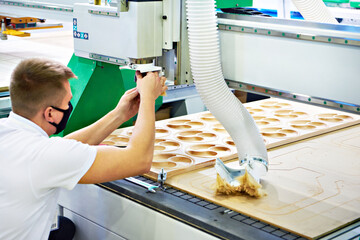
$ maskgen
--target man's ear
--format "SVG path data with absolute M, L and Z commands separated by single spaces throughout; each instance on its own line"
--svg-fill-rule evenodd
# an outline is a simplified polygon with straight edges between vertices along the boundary
M 47 107 L 44 112 L 44 117 L 47 122 L 54 122 L 53 113 L 53 108 L 51 107 Z

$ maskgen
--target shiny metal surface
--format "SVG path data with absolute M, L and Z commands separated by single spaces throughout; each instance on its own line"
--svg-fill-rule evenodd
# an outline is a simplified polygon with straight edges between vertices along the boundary
M 73 12 L 73 8 L 68 6 L 62 6 L 51 4 L 40 3 L 23 1 L 24 2 L 0 0 L 0 5 L 5 5 L 21 7 L 28 8 L 49 10 L 65 12 Z
M 119 15 L 117 11 L 106 11 L 92 10 L 88 10 L 88 13 L 96 15 L 110 16 L 113 17 L 119 17 Z
M 106 62 L 118 65 L 126 65 L 130 62 L 128 60 L 114 57 L 102 55 L 93 53 L 89 53 L 89 58 L 99 61 L 104 62 Z
M 347 32 L 360 33 L 360 27 L 358 26 L 345 25 L 337 24 L 327 24 L 300 20 L 288 19 L 272 18 L 268 18 L 253 16 L 251 16 L 232 14 L 218 12 L 217 15 L 220 22 L 220 24 L 222 19 L 237 20 L 245 21 L 250 22 L 263 23 L 277 25 L 283 25 L 295 27 L 299 27 L 314 28 L 324 30 L 331 30 Z
M 310 104 L 319 105 L 323 107 L 329 107 L 350 112 L 360 114 L 360 105 L 353 104 L 340 102 L 334 100 L 315 97 L 313 96 L 309 96 L 301 94 L 288 92 L 286 91 L 273 89 L 246 83 L 227 80 L 226 81 L 229 87 L 234 89 L 268 96 L 273 97 L 283 98 L 285 99 L 308 103 Z

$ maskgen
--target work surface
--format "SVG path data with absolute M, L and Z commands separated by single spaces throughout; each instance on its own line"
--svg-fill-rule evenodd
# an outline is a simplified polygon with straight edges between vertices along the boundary
M 201 112 L 195 114 L 159 121 L 156 122 L 155 148 L 153 162 L 151 170 L 148 176 L 156 180 L 158 174 L 162 168 L 167 172 L 168 177 L 172 176 L 214 164 L 215 158 L 218 157 L 224 161 L 233 159 L 237 157 L 237 153 L 235 145 L 229 134 L 210 112 Z M 276 99 L 269 99 L 244 104 L 252 115 L 258 126 L 268 149 L 345 127 L 360 123 L 360 115 L 357 115 L 289 101 Z M 115 130 L 103 143 L 109 145 L 126 146 L 132 134 L 133 127 Z
M 211 167 L 175 176 L 167 180 L 167 184 L 228 208 L 303 236 L 307 238 L 315 238 L 360 219 L 360 124 L 353 127 L 330 133 L 273 149 L 269 151 L 270 164 L 268 173 L 261 182 L 268 195 L 260 199 L 250 197 L 242 195 L 236 196 L 215 196 L 214 186 L 216 175 L 215 169 Z M 236 161 L 226 164 L 231 167 L 237 166 L 239 162 Z
M 270 165 L 268 174 L 262 180 L 262 184 L 268 195 L 260 199 L 250 197 L 242 195 L 236 196 L 217 196 L 214 189 L 216 174 L 215 170 L 212 166 L 214 157 L 220 157 L 227 160 L 237 158 L 236 149 L 231 139 L 225 130 L 209 112 L 200 113 L 157 122 L 155 151 L 153 165 L 149 176 L 155 179 L 159 169 L 164 168 L 168 173 L 166 184 L 217 204 L 303 236 L 309 238 L 316 238 L 356 220 L 360 219 L 360 115 L 356 115 L 287 101 L 270 99 L 245 105 L 257 123 L 269 150 L 269 159 Z M 126 146 L 132 133 L 132 127 L 116 130 L 103 144 Z M 228 162 L 228 166 L 238 166 L 238 161 Z

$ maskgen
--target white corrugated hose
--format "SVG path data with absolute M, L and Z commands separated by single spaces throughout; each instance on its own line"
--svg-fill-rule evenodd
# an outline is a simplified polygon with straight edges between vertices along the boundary
M 292 1 L 299 11 L 304 18 L 305 20 L 309 21 L 325 23 L 338 24 L 337 20 L 335 18 L 330 12 L 322 0 L 292 0 Z
M 186 4 L 190 58 L 191 68 L 196 88 L 202 100 L 209 110 L 224 127 L 233 139 L 237 149 L 240 162 L 240 165 L 249 164 L 253 170 L 254 178 L 259 181 L 260 177 L 266 174 L 267 170 L 268 160 L 266 147 L 262 136 L 254 120 L 248 111 L 234 95 L 230 90 L 225 82 L 222 71 L 220 53 L 219 39 L 217 27 L 217 19 L 214 0 L 187 0 Z

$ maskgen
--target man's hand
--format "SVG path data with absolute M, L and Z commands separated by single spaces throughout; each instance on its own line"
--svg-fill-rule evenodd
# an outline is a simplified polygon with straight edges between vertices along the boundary
M 140 100 L 139 93 L 136 87 L 125 92 L 123 96 L 121 98 L 116 108 L 115 107 L 116 114 L 122 118 L 124 122 L 128 120 L 132 117 L 138 112 Z
M 139 91 L 141 97 L 145 98 L 149 98 L 153 100 L 155 100 L 162 94 L 167 90 L 167 86 L 165 86 L 166 77 L 162 77 L 160 78 L 158 73 L 156 72 L 148 72 L 146 76 L 144 78 L 139 71 L 136 72 L 137 81 L 137 85 L 138 93 Z

